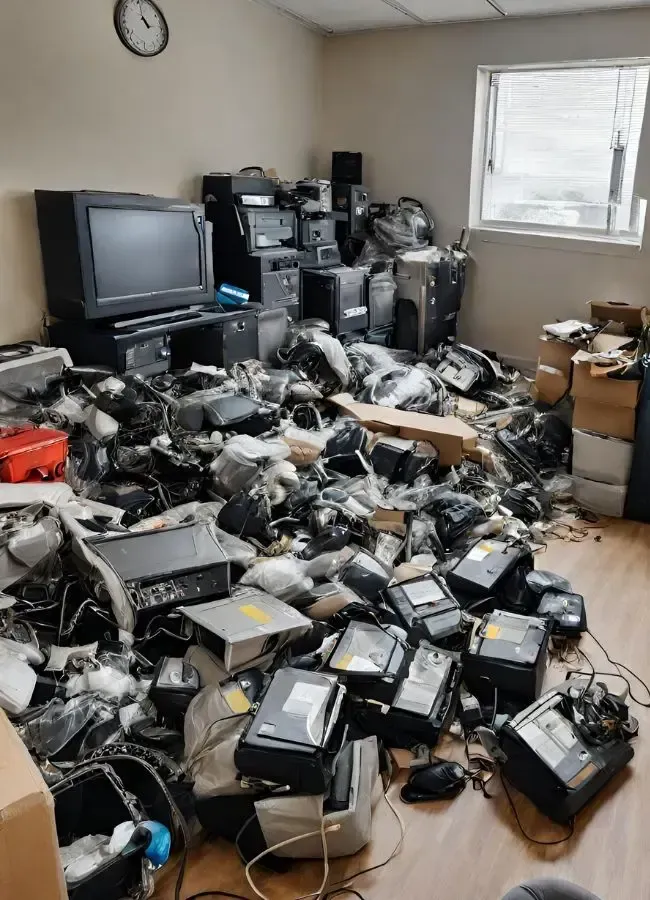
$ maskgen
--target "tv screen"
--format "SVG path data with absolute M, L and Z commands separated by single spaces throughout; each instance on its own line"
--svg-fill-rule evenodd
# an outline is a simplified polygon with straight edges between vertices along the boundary
M 175 290 L 184 295 L 189 291 L 199 291 L 203 288 L 202 237 L 192 210 L 177 210 L 135 209 L 104 206 L 88 206 L 88 218 L 97 304 L 103 306 L 130 298 L 145 297 Z

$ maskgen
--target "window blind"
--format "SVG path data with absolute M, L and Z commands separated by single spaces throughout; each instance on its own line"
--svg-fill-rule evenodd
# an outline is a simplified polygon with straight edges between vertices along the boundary
M 639 144 L 645 109 L 650 66 L 626 66 L 561 68 L 496 72 L 491 74 L 483 178 L 482 219 L 486 221 L 537 224 L 549 229 L 618 233 L 634 230 L 636 210 L 634 183 Z

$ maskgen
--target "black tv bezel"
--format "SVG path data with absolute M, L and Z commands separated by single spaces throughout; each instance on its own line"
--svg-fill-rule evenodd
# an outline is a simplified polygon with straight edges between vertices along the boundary
M 178 309 L 214 301 L 214 290 L 210 291 L 211 275 L 209 260 L 211 249 L 211 240 L 208 234 L 204 206 L 176 199 L 142 195 L 128 195 L 78 192 L 73 194 L 74 210 L 85 318 L 91 320 L 109 320 L 131 315 L 139 315 L 171 309 Z M 201 287 L 134 295 L 109 301 L 98 302 L 95 278 L 89 215 L 89 209 L 96 207 L 160 211 L 175 210 L 193 212 L 197 225 L 197 230 L 201 237 Z

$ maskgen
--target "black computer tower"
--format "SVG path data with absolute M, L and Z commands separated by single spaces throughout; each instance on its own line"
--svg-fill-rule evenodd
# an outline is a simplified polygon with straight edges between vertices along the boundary
M 368 224 L 369 206 L 369 194 L 367 188 L 360 184 L 333 183 L 332 190 L 333 213 L 336 224 L 336 237 L 339 247 L 343 246 L 349 235 L 365 232 Z
M 189 368 L 194 363 L 229 369 L 234 363 L 258 357 L 258 309 L 239 309 L 232 312 L 223 313 L 223 318 L 213 324 L 177 332 L 171 334 L 171 369 Z
M 336 266 L 329 269 L 303 269 L 301 289 L 301 315 L 302 319 L 319 318 L 327 321 L 333 334 L 348 334 L 352 332 L 363 331 L 368 328 L 368 311 L 364 301 L 364 289 L 365 271 L 343 266 Z

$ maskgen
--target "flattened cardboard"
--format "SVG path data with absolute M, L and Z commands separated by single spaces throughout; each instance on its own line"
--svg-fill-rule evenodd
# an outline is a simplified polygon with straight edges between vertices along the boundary
M 461 420 L 453 416 L 440 417 L 426 414 L 405 411 L 369 404 L 357 403 L 350 394 L 340 394 L 329 398 L 331 402 L 338 406 L 343 412 L 356 418 L 369 430 L 399 436 L 406 439 L 428 441 L 438 448 L 440 456 L 440 465 L 445 466 L 460 465 L 464 450 L 475 446 L 478 438 L 477 432 Z
M 623 516 L 627 491 L 627 485 L 611 485 L 576 477 L 573 477 L 573 496 L 578 503 L 588 509 L 599 514 L 619 518 Z
M 54 801 L 50 792 L 20 739 L 4 713 L 0 709 L 0 898 L 27 900 L 67 900 L 68 896 L 60 861 L 54 817 Z
M 624 440 L 633 440 L 635 433 L 636 410 L 627 407 L 610 405 L 583 398 L 576 398 L 573 416 L 573 427 L 578 429 L 585 430 L 620 438 Z
M 546 366 L 560 371 L 568 378 L 570 378 L 572 366 L 572 358 L 576 351 L 575 345 L 570 343 L 549 339 L 545 337 L 540 337 L 538 348 L 538 366 Z
M 574 429 L 573 434 L 572 465 L 572 474 L 583 479 L 619 486 L 628 484 L 634 449 L 634 443 L 590 432 Z
M 596 377 L 592 374 L 594 366 L 588 362 L 579 362 L 574 365 L 571 393 L 575 397 L 595 401 L 602 404 L 625 407 L 634 410 L 637 405 L 640 385 L 640 381 L 624 381 L 600 376 Z
M 614 303 L 607 301 L 591 301 L 590 305 L 591 317 L 598 320 L 609 320 L 624 323 L 627 327 L 640 328 L 642 324 L 642 311 L 645 307 L 637 306 L 624 303 Z

